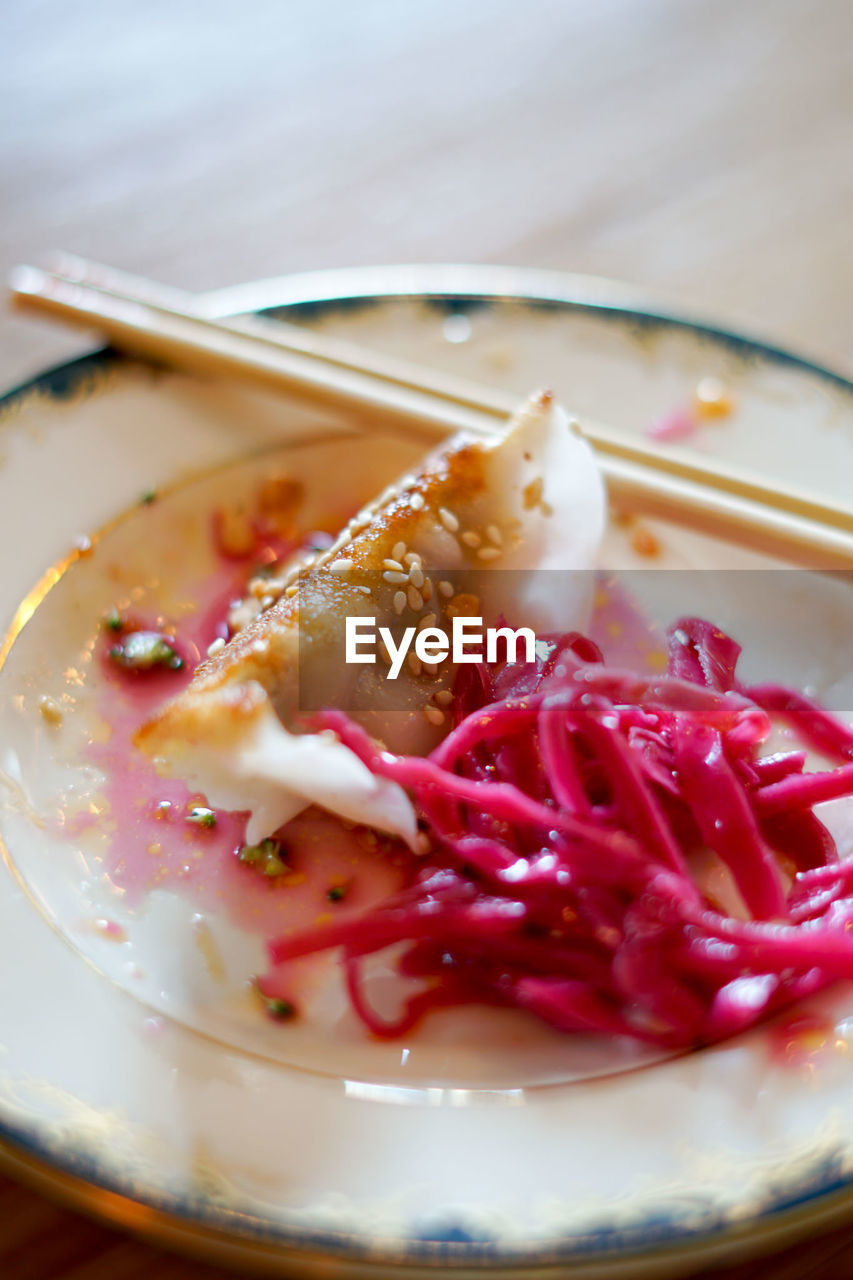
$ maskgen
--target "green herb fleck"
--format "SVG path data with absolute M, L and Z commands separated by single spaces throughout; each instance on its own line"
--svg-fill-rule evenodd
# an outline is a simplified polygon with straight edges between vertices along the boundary
M 179 672 L 185 664 L 174 647 L 165 637 L 156 632 L 144 631 L 136 631 L 128 633 L 120 644 L 112 647 L 109 652 L 110 658 L 118 665 L 128 670 L 145 671 L 160 667 Z
M 105 629 L 116 633 L 121 631 L 124 625 L 123 620 L 117 609 L 112 609 L 104 616 L 103 623 Z
M 286 1020 L 295 1016 L 297 1012 L 296 1006 L 291 1002 L 285 999 L 279 998 L 265 998 L 265 1005 L 267 1013 L 274 1018 L 281 1020 Z
M 328 890 L 326 895 L 329 901 L 335 903 L 343 900 L 346 896 L 349 890 L 349 885 L 345 883 L 332 885 Z
M 214 811 L 208 808 L 201 806 L 195 806 L 187 816 L 187 821 L 207 829 L 211 829 L 215 827 L 217 823 L 216 815 Z
M 247 865 L 256 866 L 268 877 L 273 878 L 286 874 L 289 868 L 282 854 L 282 847 L 280 842 L 271 838 L 266 838 L 257 845 L 243 845 L 237 852 L 239 860 Z
M 151 487 L 142 492 L 141 498 L 141 502 L 146 505 L 152 504 L 155 500 L 157 496 L 157 492 L 156 488 Z

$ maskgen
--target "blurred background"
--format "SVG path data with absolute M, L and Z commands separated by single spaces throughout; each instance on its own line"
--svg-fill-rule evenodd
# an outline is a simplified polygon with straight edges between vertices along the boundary
M 4 0 L 0 7 L 0 268 L 57 246 L 198 291 L 317 266 L 406 261 L 475 261 L 544 266 L 622 278 L 644 286 L 652 297 L 725 319 L 811 353 L 845 371 L 853 369 L 853 4 L 848 0 L 490 0 L 148 0 L 143 4 L 80 0 Z M 81 346 L 79 337 L 0 314 L 0 385 L 7 385 Z
M 620 278 L 642 286 L 651 298 L 725 321 L 797 348 L 853 376 L 853 4 L 846 0 L 457 0 L 147 0 L 145 4 L 81 0 L 0 0 L 0 270 L 59 247 L 193 290 L 214 289 L 254 278 L 341 264 L 470 261 L 539 266 Z M 166 1258 L 0 1180 L 0 1269 L 7 1280 L 213 1276 L 208 1267 Z M 0 390 L 86 347 L 86 339 L 0 310 Z M 829 1277 L 851 1248 L 848 1231 L 766 1265 L 761 1275 Z

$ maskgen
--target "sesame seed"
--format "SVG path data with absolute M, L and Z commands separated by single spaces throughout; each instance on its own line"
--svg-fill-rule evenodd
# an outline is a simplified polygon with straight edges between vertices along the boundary
M 272 595 L 268 594 L 263 596 L 260 602 L 261 609 L 268 609 L 275 601 L 276 597 Z
M 292 598 L 296 594 L 298 590 L 298 584 L 292 584 L 285 589 L 285 595 Z
M 423 673 L 432 677 L 438 674 L 439 664 L 432 662 L 423 662 Z
M 501 548 L 495 547 L 481 547 L 477 553 L 478 559 L 482 561 L 492 561 L 500 557 L 503 553 Z
M 459 528 L 459 521 L 457 517 L 445 507 L 440 507 L 438 513 L 441 524 L 451 533 L 456 533 Z
M 399 590 L 394 594 L 393 605 L 396 614 L 398 615 L 402 614 L 407 602 L 406 594 L 403 590 Z
M 369 511 L 365 510 L 356 515 L 350 522 L 350 527 L 355 533 L 366 527 L 371 522 L 371 515 Z
M 419 612 L 423 609 L 424 603 L 423 598 L 419 590 L 413 586 L 409 585 L 407 593 L 407 597 L 409 605 L 413 612 Z
M 44 694 L 38 700 L 39 711 L 46 722 L 52 725 L 57 725 L 61 723 L 63 718 L 63 713 L 61 708 L 57 701 L 49 695 Z
M 353 566 L 353 560 L 346 558 L 339 558 L 332 562 L 332 563 L 329 567 L 331 572 L 342 573 L 351 570 Z
M 406 554 L 407 549 L 405 541 L 398 541 L 393 547 L 391 555 L 395 561 L 401 562 Z
M 447 599 L 451 598 L 454 594 L 454 587 L 449 581 L 443 580 L 438 583 L 438 590 L 441 595 Z
M 422 663 L 415 653 L 411 652 L 407 655 L 406 662 L 413 676 L 420 676 L 422 673 Z
M 419 565 L 416 565 L 411 568 L 409 575 L 409 579 L 412 585 L 418 589 L 422 588 L 425 580 L 423 572 Z
M 435 624 L 437 617 L 435 613 L 429 613 L 421 618 L 418 624 L 418 629 L 422 630 Z
M 398 572 L 403 572 L 403 565 L 396 558 L 387 558 L 383 560 L 383 567 L 386 569 Z
M 445 722 L 445 713 L 439 708 L 430 704 L 426 704 L 423 709 L 424 715 L 428 721 L 434 725 L 439 726 Z
M 451 704 L 453 696 L 451 690 L 439 690 L 434 696 L 434 699 L 436 703 L 443 707 L 447 707 Z
M 501 546 L 503 542 L 501 531 L 495 524 L 489 524 L 486 529 L 486 533 L 489 540 L 498 546 Z
M 425 602 L 429 602 L 431 600 L 433 593 L 433 584 L 429 578 L 425 578 L 423 586 L 421 589 L 421 593 Z
M 365 595 L 371 595 L 371 587 L 364 585 L 356 585 L 355 589 L 361 593 Z
M 411 567 L 421 565 L 421 556 L 415 552 L 408 552 L 403 558 L 405 564 Z
M 229 625 L 233 631 L 237 632 L 243 629 L 258 613 L 257 609 L 252 608 L 248 602 L 237 602 L 237 604 L 231 607 L 228 616 Z
M 410 497 L 410 506 L 415 510 L 422 510 L 424 506 L 424 499 L 422 495 L 416 492 Z
M 388 582 L 395 585 L 402 585 L 408 583 L 408 574 L 398 571 L 389 570 L 382 573 L 383 579 Z
M 465 530 L 460 536 L 461 541 L 467 546 L 471 548 L 478 548 L 483 540 L 479 534 L 472 530 Z
M 222 650 L 225 646 L 225 641 L 223 637 L 218 637 L 211 642 L 207 649 L 207 654 L 210 658 Z

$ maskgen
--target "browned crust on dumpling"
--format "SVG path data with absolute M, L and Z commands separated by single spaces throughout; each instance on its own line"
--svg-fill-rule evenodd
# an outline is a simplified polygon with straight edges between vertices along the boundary
M 368 615 L 376 612 L 378 604 L 330 566 L 340 559 L 351 561 L 353 569 L 375 571 L 397 542 L 411 543 L 426 521 L 435 522 L 437 508 L 470 502 L 485 490 L 485 461 L 489 447 L 482 442 L 460 439 L 426 460 L 421 470 L 384 493 L 362 513 L 370 521 L 344 541 L 340 539 L 299 576 L 310 580 L 310 594 L 284 595 L 248 623 L 232 640 L 198 667 L 188 688 L 139 729 L 134 741 L 151 755 L 181 753 L 193 743 L 227 742 L 233 729 L 233 717 L 249 715 L 261 690 L 269 694 L 282 718 L 297 701 L 300 624 L 322 646 L 326 631 L 337 625 L 342 614 Z M 234 693 L 223 699 L 210 695 L 233 685 Z
M 172 750 L 177 746 L 180 754 L 189 753 L 199 747 L 227 749 L 233 742 L 235 726 L 243 726 L 262 712 L 268 704 L 266 693 L 259 683 L 241 680 L 223 684 L 218 688 L 204 693 L 190 685 L 184 693 L 164 706 L 157 717 L 147 722 L 136 734 L 136 744 L 153 755 L 168 745 Z

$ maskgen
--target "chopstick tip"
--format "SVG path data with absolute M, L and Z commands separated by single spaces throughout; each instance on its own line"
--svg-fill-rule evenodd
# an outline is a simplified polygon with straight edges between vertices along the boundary
M 45 279 L 45 272 L 39 268 L 26 264 L 19 264 L 12 268 L 7 279 L 7 283 L 11 298 L 13 302 L 20 298 L 25 298 L 40 294 L 43 290 Z

